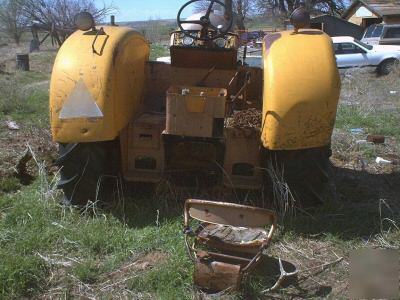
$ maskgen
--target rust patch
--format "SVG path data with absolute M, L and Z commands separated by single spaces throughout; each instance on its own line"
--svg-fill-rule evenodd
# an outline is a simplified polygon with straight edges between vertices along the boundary
M 118 46 L 114 48 L 112 56 L 112 64 L 114 68 L 116 63 L 116 62 L 119 52 L 119 48 Z

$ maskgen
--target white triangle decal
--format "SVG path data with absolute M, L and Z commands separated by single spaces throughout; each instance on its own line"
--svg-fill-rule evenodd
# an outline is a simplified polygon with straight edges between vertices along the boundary
M 94 97 L 90 93 L 88 89 L 81 78 L 77 83 L 75 87 L 69 97 L 64 104 L 60 112 L 59 117 L 61 119 L 89 118 L 101 118 L 104 116 L 102 112 L 95 101 Z

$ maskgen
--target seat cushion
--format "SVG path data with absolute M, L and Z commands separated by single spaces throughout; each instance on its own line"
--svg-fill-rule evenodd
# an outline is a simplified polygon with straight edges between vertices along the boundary
M 206 224 L 197 236 L 204 241 L 208 241 L 222 243 L 236 246 L 253 247 L 257 247 L 261 245 L 266 239 L 268 235 L 266 231 L 261 229 L 253 228 L 236 227 L 224 225 L 214 224 Z

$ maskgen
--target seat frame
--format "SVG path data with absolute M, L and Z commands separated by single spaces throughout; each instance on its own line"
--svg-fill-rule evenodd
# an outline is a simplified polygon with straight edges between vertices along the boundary
M 214 288 L 221 290 L 229 288 L 232 289 L 239 289 L 242 280 L 257 266 L 264 252 L 268 247 L 277 226 L 277 216 L 275 212 L 265 209 L 231 203 L 193 199 L 189 199 L 185 202 L 184 215 L 184 223 L 185 245 L 189 256 L 195 264 L 195 283 L 201 288 L 209 289 L 211 287 L 205 285 L 204 277 L 217 276 L 206 282 L 213 282 Z M 244 247 L 228 245 L 219 245 L 214 243 L 210 243 L 198 237 L 199 230 L 194 231 L 190 226 L 191 218 L 200 221 L 204 224 L 216 224 L 230 226 L 263 229 L 267 224 L 271 226 L 268 234 L 261 244 L 255 248 L 251 256 L 249 256 L 249 251 Z M 239 272 L 233 275 L 233 280 L 224 280 L 222 277 L 222 282 L 218 282 L 218 276 L 229 277 L 226 272 Z M 218 270 L 213 270 L 209 272 L 212 261 Z M 203 250 L 197 247 L 200 244 L 209 249 Z M 223 265 L 223 272 L 221 272 L 220 265 Z M 212 251 L 208 248 L 213 248 L 218 251 Z M 194 239 L 192 243 L 190 245 L 190 239 Z M 204 267 L 206 263 L 208 267 Z

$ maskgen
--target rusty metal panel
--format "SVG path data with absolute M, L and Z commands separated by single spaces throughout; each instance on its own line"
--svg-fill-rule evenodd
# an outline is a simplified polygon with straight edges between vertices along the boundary
M 167 93 L 167 116 L 166 133 L 176 135 L 198 137 L 221 137 L 223 132 L 226 101 L 227 92 L 226 89 L 217 88 L 195 87 L 190 86 L 182 87 L 172 86 Z
M 171 58 L 172 66 L 178 67 L 189 68 L 191 70 L 194 68 L 210 68 L 215 66 L 219 69 L 236 69 L 237 63 L 237 50 L 215 50 L 200 48 L 193 48 L 171 47 Z
M 255 207 L 239 205 L 238 204 L 200 200 L 188 200 L 185 204 L 189 206 L 189 213 L 191 217 L 201 221 L 213 224 L 222 224 L 243 227 L 251 227 L 256 228 L 274 224 L 276 221 L 276 214 L 272 211 L 265 209 Z
M 204 260 L 200 258 L 195 261 L 194 281 L 195 285 L 200 287 L 208 291 L 221 291 L 229 289 L 236 290 L 240 287 L 241 279 L 241 266 L 212 260 Z
M 209 69 L 203 68 L 191 69 L 174 67 L 168 64 L 157 62 L 148 62 L 146 66 L 146 82 L 145 105 L 148 110 L 161 111 L 165 111 L 166 105 L 166 94 L 168 89 L 172 86 L 196 86 L 205 76 L 209 71 Z M 262 69 L 256 68 L 238 67 L 237 69 L 229 70 L 216 69 L 207 77 L 202 86 L 209 87 L 223 87 L 227 89 L 229 99 L 230 95 L 236 95 L 243 84 L 235 75 L 237 71 L 244 72 L 251 71 L 251 80 L 246 93 L 247 98 L 244 104 L 261 109 L 262 103 L 262 99 L 263 73 Z
M 262 183 L 262 173 L 260 167 L 260 132 L 253 129 L 227 127 L 225 128 L 226 138 L 226 149 L 224 163 L 224 168 L 226 172 L 224 178 L 224 186 L 249 189 L 257 189 L 261 187 Z M 236 146 L 241 144 L 241 147 Z
M 161 134 L 165 127 L 165 115 L 154 113 L 145 113 L 138 117 L 135 121 L 131 122 L 127 129 L 124 132 L 121 142 L 122 153 L 127 156 L 122 159 L 125 179 L 138 182 L 157 182 L 161 180 L 164 166 L 164 151 L 163 144 L 161 140 Z

